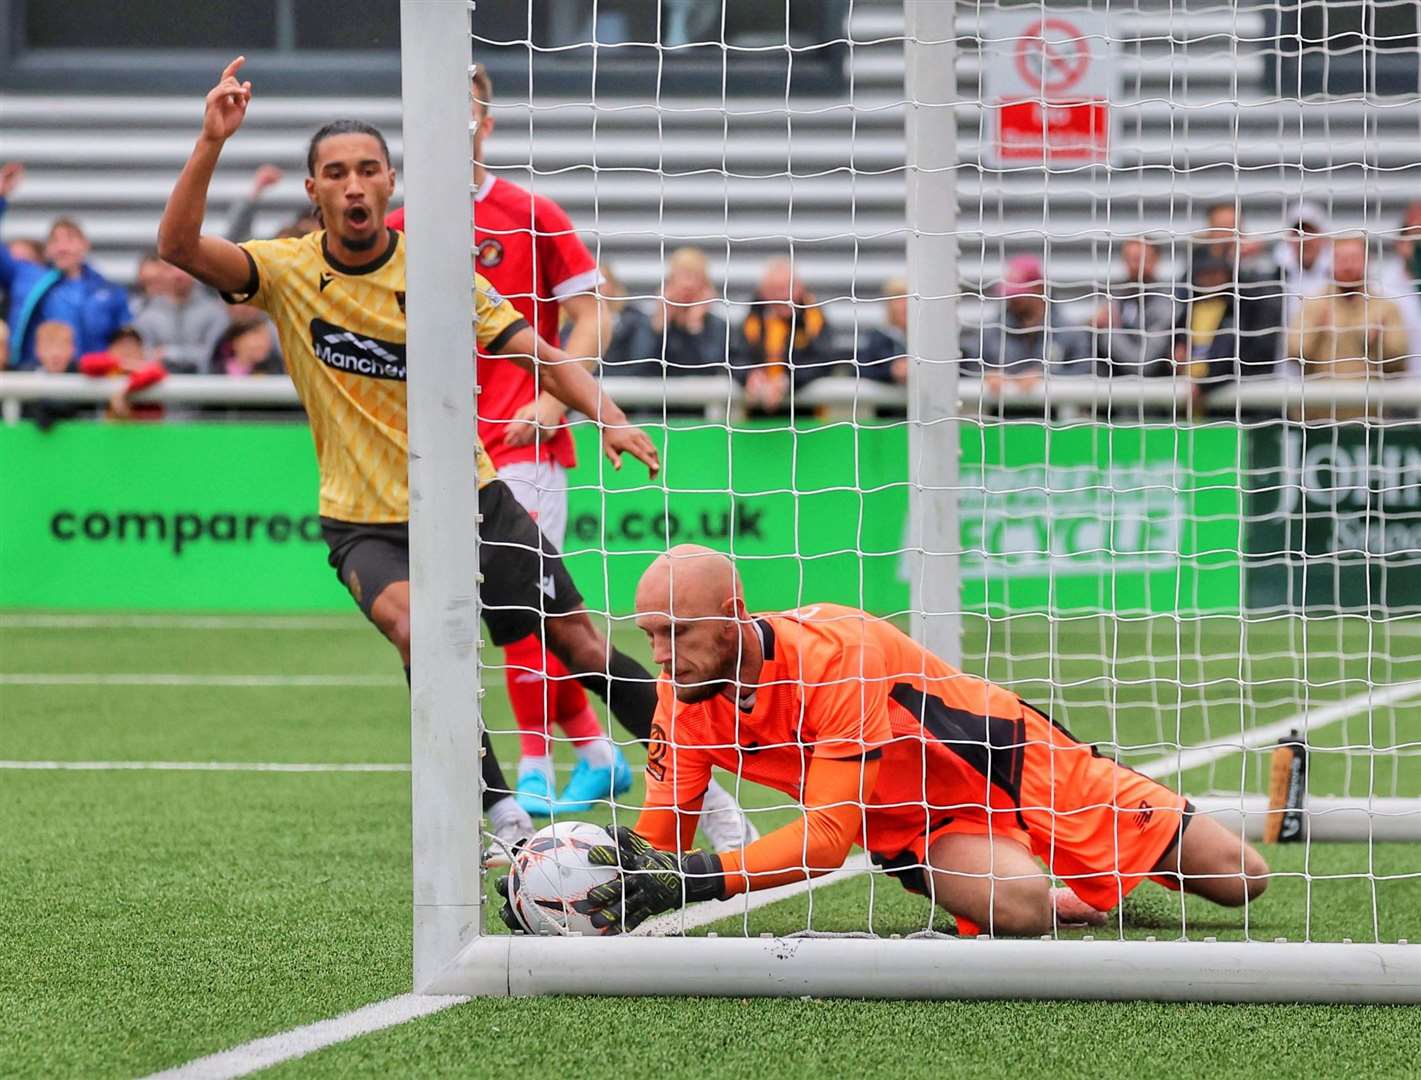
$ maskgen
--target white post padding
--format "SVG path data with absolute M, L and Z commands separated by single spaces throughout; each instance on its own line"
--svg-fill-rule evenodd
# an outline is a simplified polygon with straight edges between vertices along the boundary
M 1421 842 L 1421 799 L 1401 797 L 1350 798 L 1321 796 L 1309 796 L 1304 809 L 1304 836 L 1310 842 Z M 1190 797 L 1198 812 L 1209 816 L 1233 831 L 1241 831 L 1248 840 L 1261 840 L 1270 811 L 1266 795 L 1216 796 Z
M 955 4 L 931 0 L 906 0 L 906 83 L 908 350 L 910 589 L 914 638 L 936 655 L 956 666 L 961 666 L 960 529 L 957 515 L 959 452 L 958 362 L 959 357 L 958 298 L 956 56 Z
M 480 938 L 427 992 L 453 994 L 738 996 L 903 999 L 979 999 L 1305 1003 L 1421 1003 L 1421 945 L 1402 944 L 908 939 L 742 938 L 571 938 L 513 936 Z M 499 991 L 491 974 L 498 967 L 506 971 L 506 984 Z
M 410 503 L 414 933 L 414 988 L 422 991 L 479 931 L 480 887 L 479 697 L 475 434 L 470 108 L 470 7 L 450 0 L 401 0 L 404 181 L 408 252 L 406 285 Z

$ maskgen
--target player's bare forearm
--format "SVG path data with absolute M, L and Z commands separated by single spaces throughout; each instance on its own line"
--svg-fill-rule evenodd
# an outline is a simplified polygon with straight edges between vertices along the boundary
M 568 408 L 577 410 L 601 423 L 619 425 L 627 423 L 625 414 L 602 390 L 594 376 L 581 364 L 572 361 L 569 354 L 545 341 L 528 327 L 509 339 L 501 354 L 527 367 L 531 356 L 544 393 L 550 394 Z
M 597 422 L 601 430 L 604 452 L 616 469 L 621 469 L 621 454 L 630 453 L 645 464 L 653 479 L 659 471 L 659 455 L 645 433 L 630 423 L 621 409 L 603 391 L 596 378 L 578 362 L 570 359 L 566 353 L 544 341 L 530 328 L 524 328 L 505 343 L 502 354 L 526 366 L 531 356 L 544 389 L 569 408 L 583 413 Z
M 201 229 L 206 209 L 208 189 L 223 145 L 204 136 L 199 139 L 166 204 L 158 234 L 158 254 L 164 260 L 187 271 L 206 284 L 225 291 L 239 290 L 246 282 L 250 272 L 245 257 L 235 245 L 222 238 L 202 235 Z
M 564 350 L 568 355 L 585 361 L 584 366 L 591 370 L 600 357 L 611 336 L 611 317 L 604 300 L 592 294 L 582 294 L 568 298 L 562 302 L 562 307 L 571 324 L 564 342 Z
M 207 94 L 202 132 L 168 199 L 158 231 L 158 254 L 162 259 L 187 271 L 204 283 L 223 291 L 237 291 L 247 284 L 251 270 L 246 257 L 236 245 L 220 237 L 202 235 L 201 228 L 205 216 L 209 186 L 225 142 L 241 124 L 251 96 L 251 83 L 236 80 L 245 58 L 239 57 L 226 66 L 216 86 Z
M 806 778 L 804 796 L 805 814 L 738 851 L 723 853 L 722 860 L 726 894 L 761 890 L 830 873 L 840 867 L 851 848 L 862 821 L 864 793 L 873 791 L 879 766 L 878 759 L 812 759 Z

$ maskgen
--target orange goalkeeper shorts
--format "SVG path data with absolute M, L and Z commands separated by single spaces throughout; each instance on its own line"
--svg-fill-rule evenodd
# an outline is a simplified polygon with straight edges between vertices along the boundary
M 1178 843 L 1194 808 L 1185 797 L 1143 775 L 1102 756 L 1029 706 L 1023 707 L 1026 739 L 1019 800 L 1013 809 L 977 807 L 958 809 L 934 822 L 908 849 L 890 857 L 875 854 L 874 859 L 912 891 L 927 893 L 927 853 L 938 838 L 949 834 L 988 835 L 1021 843 L 1044 863 L 1047 871 L 1065 882 L 1081 899 L 1101 911 L 1111 910 L 1147 877 L 1171 889 L 1179 889 L 1178 876 L 1152 872 Z

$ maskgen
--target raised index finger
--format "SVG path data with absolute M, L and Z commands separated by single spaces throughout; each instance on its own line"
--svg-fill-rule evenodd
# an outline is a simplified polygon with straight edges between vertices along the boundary
M 245 55 L 236 58 L 227 65 L 222 74 L 221 79 L 224 80 L 235 76 L 235 74 L 245 62 Z

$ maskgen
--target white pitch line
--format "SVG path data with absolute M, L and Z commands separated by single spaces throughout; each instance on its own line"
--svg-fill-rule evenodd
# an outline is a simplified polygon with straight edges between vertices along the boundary
M 146 1078 L 150 1080 L 231 1080 L 327 1046 L 418 1018 L 470 999 L 462 997 L 438 998 L 404 995 L 347 1014 L 243 1045 Z M 1202 765 L 1232 753 L 1265 745 L 1296 729 L 1314 731 L 1371 706 L 1382 706 L 1421 695 L 1421 680 L 1361 694 L 1228 739 L 1217 740 L 1151 763 L 1138 770 L 1146 775 L 1157 776 Z M 800 895 L 811 889 L 834 884 L 870 870 L 872 864 L 866 853 L 851 855 L 840 869 L 822 877 L 743 895 L 726 901 L 712 901 L 656 917 L 632 932 L 636 935 L 673 933 L 703 926 Z
M 402 678 L 383 675 L 359 675 L 316 674 L 306 675 L 268 674 L 232 675 L 226 674 L 131 673 L 0 673 L 0 685 L 45 686 L 213 687 L 234 688 L 303 687 L 338 688 L 367 687 L 402 687 L 406 684 Z
M 254 616 L 232 615 L 195 616 L 179 615 L 22 614 L 0 614 L 0 629 L 51 629 L 55 630 L 100 629 L 197 630 L 234 631 L 292 631 L 369 630 L 368 621 L 352 616 Z
M 1304 736 L 1372 707 L 1382 707 L 1421 696 L 1421 679 L 1370 690 L 1330 704 L 1304 710 L 1283 720 L 1208 742 L 1161 758 L 1140 767 L 1137 771 L 1154 778 L 1199 767 L 1232 754 L 1269 745 L 1297 730 Z
M 849 856 L 838 870 L 808 881 L 797 882 L 765 890 L 741 894 L 726 900 L 702 902 L 679 911 L 669 912 L 649 920 L 631 932 L 631 936 L 646 936 L 672 934 L 726 919 L 744 915 L 749 912 L 802 894 L 806 892 L 843 881 L 868 871 L 873 865 L 865 853 L 857 853 Z
M 337 1017 L 320 1021 L 234 1047 L 149 1076 L 144 1080 L 231 1080 L 311 1053 L 317 1050 L 435 1013 L 467 1001 L 468 997 L 405 994 L 369 1005 Z
M 92 761 L 70 760 L 0 760 L 0 770 L 41 771 L 165 771 L 180 772 L 193 771 L 295 773 L 409 773 L 410 765 L 406 763 L 322 763 L 179 761 Z

